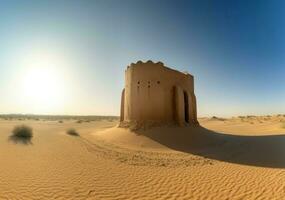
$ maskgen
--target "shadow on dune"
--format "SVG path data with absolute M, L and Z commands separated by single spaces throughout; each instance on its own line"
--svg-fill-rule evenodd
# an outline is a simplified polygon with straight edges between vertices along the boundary
M 252 136 L 243 136 L 220 133 L 209 130 L 203 127 L 188 127 L 186 128 L 170 128 L 169 130 L 165 130 L 156 128 L 146 131 L 136 131 L 137 134 L 145 136 L 171 149 L 201 156 L 212 159 L 233 163 L 256 166 L 262 167 L 281 168 L 285 168 L 285 135 Z
M 10 142 L 12 142 L 16 144 L 31 145 L 33 144 L 31 140 L 31 138 L 21 137 L 13 136 L 13 135 L 9 137 L 8 140 Z

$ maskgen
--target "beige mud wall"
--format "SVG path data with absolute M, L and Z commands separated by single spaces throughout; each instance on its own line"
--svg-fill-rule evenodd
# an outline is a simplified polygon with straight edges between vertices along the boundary
M 191 124 L 197 124 L 196 98 L 194 94 L 194 81 L 192 75 L 183 73 L 166 67 L 161 62 L 155 63 L 151 61 L 144 63 L 140 61 L 135 64 L 131 64 L 125 71 L 125 87 L 122 92 L 121 105 L 121 121 L 129 122 L 134 121 L 144 122 L 145 121 L 150 121 L 170 123 L 174 122 L 180 125 Z M 188 104 L 189 122 L 186 122 L 185 115 L 185 108 L 184 93 L 187 94 L 188 100 Z

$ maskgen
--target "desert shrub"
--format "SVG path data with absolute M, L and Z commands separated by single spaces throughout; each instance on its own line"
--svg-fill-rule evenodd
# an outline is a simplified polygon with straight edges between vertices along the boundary
M 63 121 L 61 120 L 59 121 L 57 122 L 59 123 L 63 123 Z
M 12 133 L 12 137 L 21 138 L 29 139 L 33 137 L 33 132 L 31 127 L 24 125 L 19 125 L 21 126 L 17 126 L 13 129 Z
M 84 121 L 82 120 L 78 120 L 77 123 L 82 123 Z
M 74 129 L 69 129 L 69 131 L 68 129 L 66 133 L 69 135 L 74 136 L 79 136 L 79 133 Z
M 218 116 L 213 116 L 212 119 L 213 120 L 226 121 L 226 119 L 217 117 Z

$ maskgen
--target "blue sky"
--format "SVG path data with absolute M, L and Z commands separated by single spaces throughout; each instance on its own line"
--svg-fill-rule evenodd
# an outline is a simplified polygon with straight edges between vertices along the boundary
M 220 0 L 214 1 L 208 0 L 194 1 L 140 0 L 64 1 L 25 1 L 0 1 L 0 94 L 0 113 L 78 114 L 111 115 L 119 115 L 120 96 L 124 79 L 124 70 L 129 63 L 144 60 L 162 61 L 168 66 L 183 71 L 187 71 L 194 75 L 199 116 L 229 116 L 255 114 L 255 115 L 285 113 L 285 55 L 285 2 L 276 0 L 242 1 Z M 50 55 L 42 60 L 41 65 L 48 63 L 58 70 L 63 78 L 58 84 L 63 86 L 68 93 L 65 97 L 63 105 L 46 109 L 42 107 L 34 108 L 27 104 L 28 99 L 20 95 L 21 78 L 30 67 L 24 59 L 31 57 L 30 62 L 36 65 L 32 60 L 39 55 Z M 35 80 L 32 84 L 37 85 Z

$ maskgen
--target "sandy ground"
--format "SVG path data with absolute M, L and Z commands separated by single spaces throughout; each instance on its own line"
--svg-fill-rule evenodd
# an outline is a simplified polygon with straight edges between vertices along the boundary
M 55 121 L 28 121 L 0 120 L 0 199 L 121 199 L 263 199 L 285 199 L 285 139 L 284 116 L 274 116 L 272 117 L 251 117 L 224 119 L 216 118 L 206 118 L 200 119 L 201 127 L 176 128 L 172 127 L 154 128 L 149 130 L 132 132 L 125 129 L 115 127 L 117 122 L 103 121 L 84 123 L 79 123 L 69 120 L 59 123 Z M 8 140 L 14 125 L 27 124 L 33 128 L 34 136 L 30 143 L 22 143 L 18 141 Z M 66 130 L 73 127 L 80 133 L 80 138 L 65 134 Z

